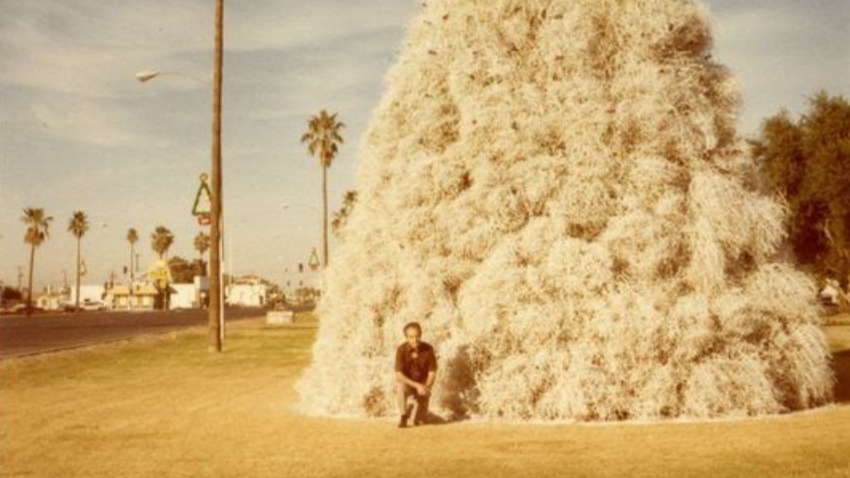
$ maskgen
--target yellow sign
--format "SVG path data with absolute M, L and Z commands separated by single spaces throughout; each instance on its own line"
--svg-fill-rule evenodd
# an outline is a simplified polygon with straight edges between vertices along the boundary
M 168 265 L 167 265 L 166 261 L 159 259 L 151 263 L 148 270 L 148 279 L 153 282 L 154 282 L 161 288 L 172 282 L 173 282 Z

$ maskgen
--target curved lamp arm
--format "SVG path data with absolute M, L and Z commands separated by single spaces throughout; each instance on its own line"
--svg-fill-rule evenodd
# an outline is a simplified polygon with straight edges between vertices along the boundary
M 209 82 L 196 76 L 180 72 L 172 71 L 144 70 L 136 73 L 135 76 L 138 81 L 144 83 L 158 77 L 167 75 L 172 76 L 178 76 L 191 79 L 205 84 Z
M 314 211 L 319 212 L 319 209 L 316 207 L 308 204 L 302 203 L 285 203 L 281 205 L 284 210 L 290 209 L 294 207 L 302 207 L 314 210 Z

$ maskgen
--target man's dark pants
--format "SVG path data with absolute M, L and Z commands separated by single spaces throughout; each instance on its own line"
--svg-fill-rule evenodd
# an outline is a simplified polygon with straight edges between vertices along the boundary
M 413 396 L 417 404 L 414 419 L 414 423 L 425 423 L 427 419 L 430 398 L 430 394 L 422 396 L 417 393 L 415 388 L 406 384 L 398 384 L 397 390 L 397 394 L 399 405 L 402 415 L 409 415 L 407 403 L 409 397 Z

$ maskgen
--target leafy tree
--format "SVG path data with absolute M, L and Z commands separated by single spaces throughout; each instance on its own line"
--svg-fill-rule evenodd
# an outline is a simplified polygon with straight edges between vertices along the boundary
M 174 241 L 174 237 L 171 231 L 167 228 L 163 226 L 157 226 L 155 230 L 151 235 L 151 246 L 153 251 L 157 253 L 160 259 L 164 258 Z
M 23 299 L 23 295 L 20 290 L 10 287 L 2 286 L 2 297 L 0 299 L 4 307 L 8 302 L 13 301 L 19 301 Z
M 42 208 L 25 208 L 21 217 L 21 220 L 27 227 L 23 242 L 31 246 L 29 265 L 29 270 L 27 300 L 26 314 L 29 316 L 32 312 L 32 297 L 35 254 L 35 250 L 49 237 L 49 226 L 53 219 L 51 216 L 47 216 Z
M 847 287 L 850 273 L 850 103 L 842 96 L 830 97 L 826 92 L 818 92 L 810 101 L 809 110 L 795 122 L 785 110 L 764 122 L 759 138 L 751 142 L 753 154 L 761 169 L 767 187 L 787 201 L 791 213 L 790 242 L 798 262 L 809 266 L 819 275 L 836 277 L 843 287 Z
M 84 211 L 74 211 L 72 216 L 69 221 L 67 229 L 77 240 L 76 280 L 76 289 L 75 310 L 80 311 L 80 293 L 81 271 L 81 239 L 89 229 L 89 223 Z
M 779 114 L 766 120 L 763 124 L 761 138 L 752 142 L 754 156 L 761 161 L 761 169 L 769 186 L 774 192 L 787 199 L 795 198 L 799 195 L 803 177 L 805 172 L 805 160 L 802 149 L 802 133 L 799 127 L 790 117 L 788 111 L 783 109 Z
M 194 277 L 200 273 L 198 261 L 191 262 L 179 256 L 175 256 L 168 260 L 168 265 L 174 283 L 181 284 L 188 284 L 193 283 Z
M 327 171 L 338 152 L 338 145 L 344 143 L 341 134 L 341 129 L 345 127 L 344 123 L 337 121 L 337 114 L 330 115 L 323 108 L 318 115 L 311 117 L 308 121 L 308 128 L 302 136 L 301 141 L 307 144 L 309 153 L 312 157 L 318 155 L 322 169 L 323 219 L 323 253 L 324 267 L 328 266 L 328 212 L 327 189 Z

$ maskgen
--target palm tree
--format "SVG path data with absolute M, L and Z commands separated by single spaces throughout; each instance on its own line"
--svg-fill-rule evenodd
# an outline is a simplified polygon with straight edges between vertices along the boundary
M 81 270 L 81 240 L 84 235 L 89 229 L 89 224 L 85 212 L 81 211 L 74 211 L 72 216 L 68 223 L 68 227 L 67 230 L 73 234 L 77 240 L 76 280 L 76 288 L 75 311 L 79 311 L 80 307 L 80 292 Z
M 29 317 L 32 312 L 32 295 L 35 249 L 40 246 L 49 235 L 49 225 L 53 218 L 45 215 L 43 208 L 25 208 L 21 217 L 22 222 L 26 224 L 27 228 L 24 239 L 25 243 L 31 246 L 29 269 L 27 304 L 26 313 Z
M 174 241 L 174 237 L 170 230 L 163 226 L 157 226 L 155 230 L 151 235 L 151 247 L 158 255 L 161 260 L 167 253 Z
M 343 139 L 340 133 L 341 129 L 345 127 L 344 123 L 337 121 L 337 114 L 330 115 L 323 108 L 317 116 L 312 116 L 308 121 L 307 131 L 302 135 L 301 142 L 307 144 L 309 153 L 312 157 L 318 155 L 322 169 L 323 219 L 322 223 L 323 229 L 323 264 L 326 268 L 328 264 L 328 213 L 327 190 L 327 171 L 338 152 L 338 145 L 343 143 Z
M 357 200 L 357 192 L 353 190 L 349 190 L 344 194 L 343 201 L 341 208 L 334 213 L 334 218 L 331 224 L 333 233 L 338 236 L 345 225 L 352 211 Z
M 202 274 L 204 269 L 203 264 L 203 260 L 205 252 L 210 249 L 210 236 L 203 232 L 199 232 L 195 237 L 194 242 L 194 247 L 199 253 L 200 262 L 202 270 Z

